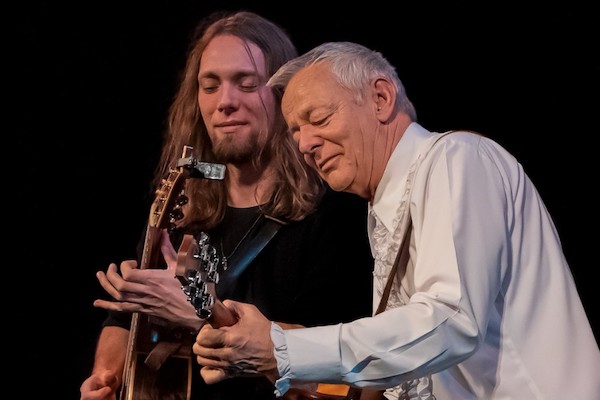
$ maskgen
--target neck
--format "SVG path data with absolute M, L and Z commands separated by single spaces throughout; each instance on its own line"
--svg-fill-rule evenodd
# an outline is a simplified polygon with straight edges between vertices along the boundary
M 373 167 L 371 177 L 369 184 L 369 200 L 372 204 L 378 184 L 381 180 L 388 162 L 394 150 L 398 144 L 409 125 L 413 122 L 407 114 L 400 113 L 388 124 L 384 125 L 382 130 L 383 134 L 376 135 L 377 137 L 373 154 L 378 156 L 373 157 Z
M 265 204 L 270 199 L 272 192 L 274 176 L 271 166 L 269 165 L 261 169 L 254 168 L 250 162 L 249 164 L 239 165 L 227 164 L 227 179 L 228 205 L 237 208 L 245 208 Z

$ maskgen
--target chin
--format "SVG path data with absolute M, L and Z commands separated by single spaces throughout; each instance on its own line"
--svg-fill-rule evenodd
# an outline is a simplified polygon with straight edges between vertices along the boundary
M 346 184 L 328 175 L 325 176 L 321 175 L 323 179 L 327 182 L 331 189 L 335 191 L 342 191 L 347 188 Z

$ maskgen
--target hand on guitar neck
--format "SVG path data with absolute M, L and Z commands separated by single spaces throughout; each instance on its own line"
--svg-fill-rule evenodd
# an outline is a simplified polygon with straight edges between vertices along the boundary
M 209 242 L 208 234 L 200 233 L 198 240 L 191 235 L 185 235 L 177 256 L 176 274 L 189 301 L 194 305 L 198 317 L 206 321 L 214 328 L 233 325 L 238 321 L 235 312 L 225 306 L 217 296 L 216 289 L 219 279 L 218 267 L 221 262 L 214 247 Z M 361 396 L 361 391 L 345 385 L 331 385 L 314 383 L 306 386 L 315 389 L 292 388 L 283 396 L 283 400 L 359 400 Z M 201 370 L 201 374 L 207 383 L 220 381 L 235 374 L 217 369 L 209 369 L 204 366 Z M 277 323 L 284 329 L 302 328 L 302 325 L 297 324 Z M 275 379 L 270 373 L 256 372 L 262 374 L 273 383 Z M 248 369 L 244 369 L 244 375 L 248 375 Z M 276 364 L 272 370 L 277 371 Z

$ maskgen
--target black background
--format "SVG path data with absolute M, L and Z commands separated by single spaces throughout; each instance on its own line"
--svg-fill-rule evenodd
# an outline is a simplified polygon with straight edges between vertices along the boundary
M 95 278 L 95 271 L 126 258 L 132 258 L 153 198 L 148 186 L 158 157 L 164 120 L 183 65 L 191 31 L 198 19 L 217 9 L 249 9 L 283 25 L 301 53 L 324 41 L 350 40 L 381 51 L 396 67 L 417 109 L 420 123 L 430 130 L 471 129 L 492 137 L 516 156 L 534 181 L 554 219 L 585 307 L 596 328 L 599 318 L 594 297 L 596 226 L 595 194 L 597 190 L 596 146 L 598 105 L 597 20 L 591 10 L 574 3 L 533 7 L 500 2 L 397 2 L 392 5 L 375 2 L 329 4 L 322 2 L 287 2 L 272 6 L 226 1 L 211 5 L 198 1 L 132 3 L 84 2 L 67 6 L 52 2 L 22 3 L 8 15 L 11 51 L 6 63 L 16 69 L 6 75 L 14 93 L 7 98 L 5 158 L 11 166 L 7 171 L 8 215 L 7 233 L 17 241 L 6 248 L 6 267 L 6 322 L 10 348 L 15 342 L 18 358 L 8 365 L 28 398 L 79 399 L 78 385 L 90 373 L 95 342 L 104 313 L 91 305 L 94 299 L 105 295 Z

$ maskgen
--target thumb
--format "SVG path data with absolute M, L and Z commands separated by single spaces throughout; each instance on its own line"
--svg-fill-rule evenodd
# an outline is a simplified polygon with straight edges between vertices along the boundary
M 215 368 L 205 367 L 201 367 L 200 374 L 206 383 L 207 384 L 212 384 L 220 382 L 228 378 L 228 377 L 224 370 Z
M 119 384 L 119 381 L 116 375 L 110 371 L 105 371 L 100 375 L 100 379 L 101 381 L 104 386 L 109 386 L 114 389 L 116 390 Z
M 233 312 L 234 315 L 241 316 L 245 314 L 243 313 L 251 312 L 252 308 L 257 308 L 253 305 L 248 303 L 240 302 L 228 299 L 224 299 L 223 302 L 224 306 Z

